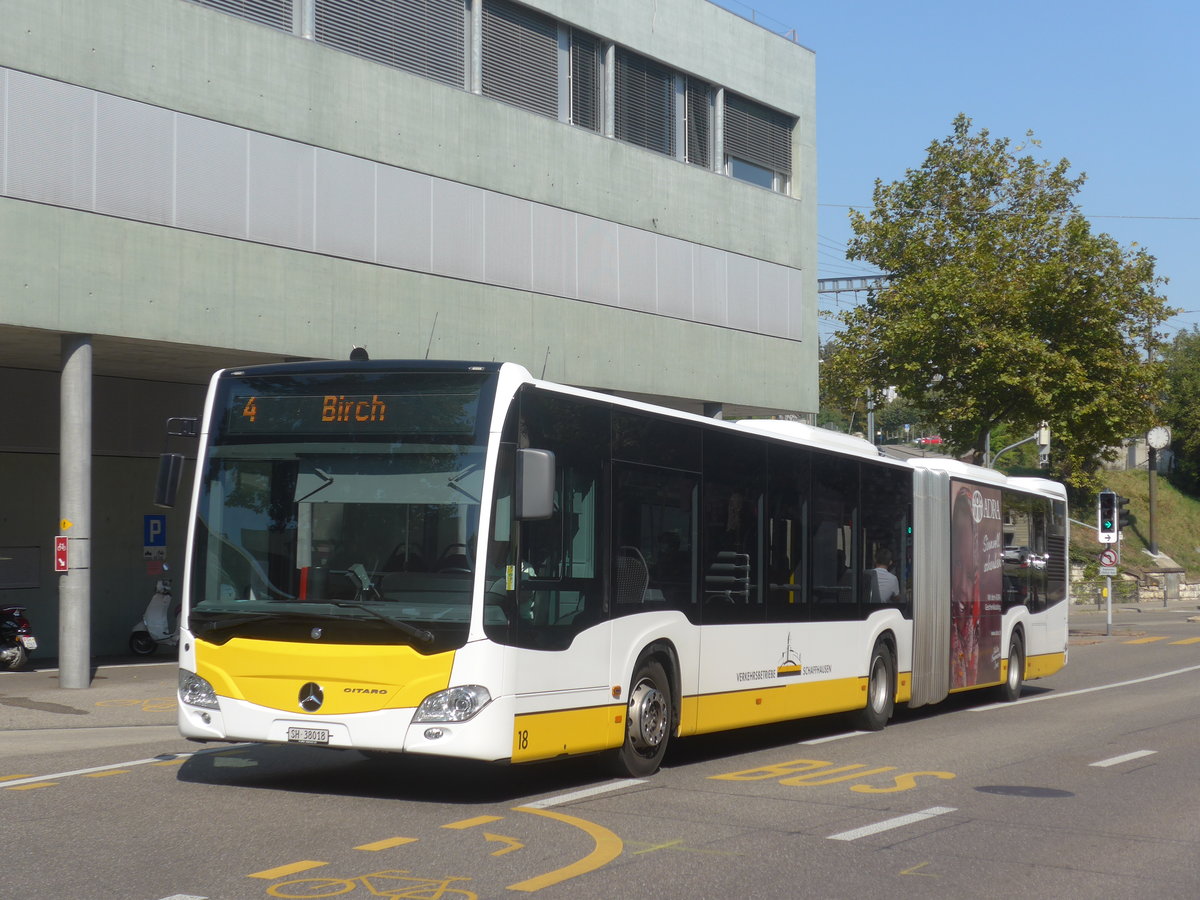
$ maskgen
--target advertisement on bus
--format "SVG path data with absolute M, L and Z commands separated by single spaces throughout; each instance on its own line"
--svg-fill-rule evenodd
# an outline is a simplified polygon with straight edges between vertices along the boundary
M 1003 550 L 1001 496 L 1000 489 L 951 480 L 951 643 L 951 689 L 998 682 L 1000 678 Z

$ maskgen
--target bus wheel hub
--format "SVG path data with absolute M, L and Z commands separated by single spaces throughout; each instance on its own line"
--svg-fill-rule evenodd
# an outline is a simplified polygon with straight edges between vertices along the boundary
M 630 698 L 628 710 L 630 739 L 634 747 L 640 751 L 654 751 L 662 742 L 667 732 L 667 723 L 666 719 L 667 705 L 665 696 L 652 683 L 642 682 L 637 687 Z

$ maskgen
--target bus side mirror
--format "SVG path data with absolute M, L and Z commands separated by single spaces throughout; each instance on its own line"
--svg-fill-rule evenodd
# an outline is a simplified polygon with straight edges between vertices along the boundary
M 555 457 L 552 451 L 532 449 L 518 449 L 516 476 L 516 502 L 515 517 L 519 520 L 546 519 L 551 517 L 554 511 Z
M 156 506 L 169 509 L 175 507 L 185 458 L 182 454 L 168 453 L 162 453 L 160 457 L 158 473 L 156 480 L 154 502 Z

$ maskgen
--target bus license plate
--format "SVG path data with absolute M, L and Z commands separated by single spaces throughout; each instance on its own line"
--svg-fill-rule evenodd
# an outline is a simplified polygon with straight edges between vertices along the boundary
M 289 727 L 287 730 L 287 741 L 308 744 L 329 744 L 329 731 L 326 729 L 304 728 L 298 727 Z

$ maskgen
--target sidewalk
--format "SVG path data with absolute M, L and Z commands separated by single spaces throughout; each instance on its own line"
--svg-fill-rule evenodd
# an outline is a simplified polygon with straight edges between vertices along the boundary
M 1112 606 L 1112 621 L 1113 633 L 1127 634 L 1170 624 L 1191 624 L 1197 629 L 1196 634 L 1200 637 L 1200 606 L 1193 600 L 1168 601 L 1165 606 L 1161 601 L 1154 603 L 1128 603 L 1114 599 Z M 1108 609 L 1106 604 L 1087 603 L 1078 605 L 1072 604 L 1068 615 L 1069 631 L 1072 636 L 1104 634 L 1107 626 Z
M 83 689 L 60 688 L 57 661 L 33 658 L 24 670 L 15 672 L 0 669 L 0 732 L 49 729 L 158 725 L 174 725 L 176 718 L 177 662 L 170 656 L 165 655 L 148 661 L 98 660 L 93 665 L 90 687 Z

